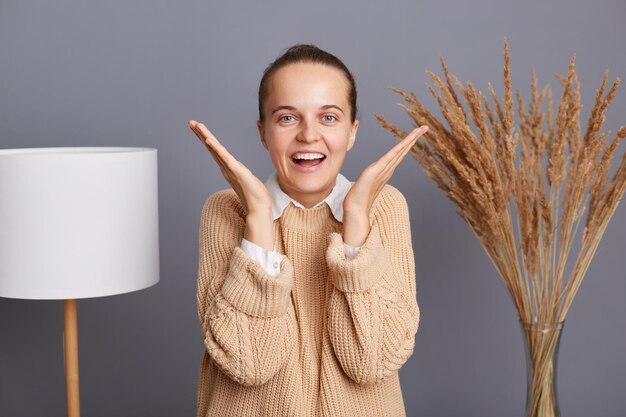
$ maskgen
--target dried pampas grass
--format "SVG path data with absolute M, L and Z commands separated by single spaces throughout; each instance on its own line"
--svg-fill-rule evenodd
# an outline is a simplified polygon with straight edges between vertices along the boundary
M 484 94 L 468 81 L 465 85 L 449 72 L 444 60 L 440 57 L 443 79 L 428 71 L 434 85 L 427 87 L 438 104 L 447 126 L 421 103 L 414 93 L 393 89 L 404 101 L 403 107 L 416 126 L 427 124 L 431 130 L 413 147 L 412 154 L 425 171 L 456 205 L 460 216 L 468 223 L 481 243 L 511 295 L 522 322 L 541 328 L 564 320 L 610 220 L 626 190 L 626 152 L 611 176 L 610 169 L 619 145 L 626 136 L 626 127 L 621 127 L 612 138 L 610 132 L 602 132 L 606 110 L 614 98 L 620 82 L 618 77 L 607 90 L 608 70 L 604 74 L 583 134 L 580 123 L 581 109 L 580 84 L 575 71 L 575 56 L 571 59 L 566 76 L 558 78 L 563 90 L 554 116 L 552 89 L 548 84 L 539 91 L 536 75 L 533 71 L 529 102 L 525 103 L 519 90 L 512 92 L 508 43 L 504 41 L 504 96 L 499 100 L 492 85 L 488 85 L 489 94 Z M 541 383 L 552 375 L 552 363 L 546 360 L 554 350 L 557 340 L 541 336 L 531 341 L 531 354 L 544 359 L 533 365 L 533 390 L 541 391 Z M 408 133 L 390 123 L 381 115 L 376 115 L 381 125 L 400 140 Z M 550 401 L 538 395 L 532 407 L 543 416 L 549 416 Z M 579 240 L 578 253 L 571 253 L 577 236 Z M 517 128 L 514 115 L 514 101 L 517 101 Z
M 610 142 L 610 132 L 601 132 L 607 108 L 615 96 L 620 80 L 616 79 L 606 93 L 608 70 L 597 92 L 584 135 L 580 126 L 580 85 L 574 68 L 575 56 L 570 60 L 567 76 L 558 78 L 563 88 L 555 118 L 552 111 L 552 89 L 547 85 L 539 91 L 536 74 L 532 76 L 530 101 L 526 104 L 519 90 L 514 95 L 511 84 L 508 45 L 505 39 L 504 56 L 504 97 L 500 101 L 490 83 L 488 87 L 491 101 L 469 81 L 464 85 L 448 71 L 444 58 L 440 57 L 444 78 L 428 72 L 434 83 L 429 89 L 439 106 L 448 127 L 423 105 L 414 93 L 393 89 L 406 102 L 402 105 L 416 126 L 427 124 L 431 129 L 414 147 L 412 154 L 426 172 L 458 207 L 458 213 L 471 227 L 482 244 L 511 294 L 522 321 L 543 323 L 563 321 L 610 219 L 626 189 L 626 152 L 612 177 L 609 173 L 618 145 L 626 136 L 626 127 L 621 127 Z M 408 133 L 390 123 L 381 115 L 376 115 L 382 126 L 400 140 Z M 570 272 L 566 277 L 566 262 L 575 255 L 570 253 L 577 233 L 580 237 L 580 248 Z M 514 96 L 517 103 L 519 121 L 516 129 L 514 117 Z

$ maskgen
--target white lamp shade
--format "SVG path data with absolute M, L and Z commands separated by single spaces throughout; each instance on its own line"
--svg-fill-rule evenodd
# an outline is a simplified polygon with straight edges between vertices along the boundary
M 158 283 L 159 277 L 157 150 L 142 148 L 42 148 L 0 150 L 0 297 L 34 299 L 71 299 L 114 295 L 142 289 Z

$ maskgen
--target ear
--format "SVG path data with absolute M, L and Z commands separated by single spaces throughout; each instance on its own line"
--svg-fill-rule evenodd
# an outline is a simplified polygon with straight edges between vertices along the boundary
M 264 126 L 262 121 L 261 120 L 257 120 L 257 126 L 259 134 L 260 139 L 263 146 L 266 150 L 269 150 L 268 147 L 267 143 L 265 139 Z
M 353 146 L 355 142 L 358 129 L 359 125 L 359 121 L 355 120 L 351 128 L 349 136 L 349 140 L 347 150 L 349 151 Z

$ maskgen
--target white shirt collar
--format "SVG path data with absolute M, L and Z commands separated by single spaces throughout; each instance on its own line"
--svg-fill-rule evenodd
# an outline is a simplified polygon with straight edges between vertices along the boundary
M 314 207 L 319 207 L 325 203 L 329 206 L 332 213 L 336 220 L 342 223 L 343 215 L 343 200 L 350 189 L 352 184 L 340 172 L 337 177 L 335 185 L 329 195 Z M 305 208 L 300 203 L 293 199 L 283 192 L 278 183 L 276 173 L 273 173 L 266 182 L 265 185 L 270 195 L 272 203 L 272 214 L 273 220 L 278 219 L 282 214 L 285 208 L 291 203 L 300 208 Z

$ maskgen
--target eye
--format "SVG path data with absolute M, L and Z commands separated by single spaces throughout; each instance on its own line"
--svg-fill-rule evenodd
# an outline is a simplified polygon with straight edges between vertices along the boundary
M 329 115 L 325 115 L 322 117 L 325 122 L 332 122 L 337 121 L 337 118 L 333 115 L 327 114 Z
M 294 120 L 294 116 L 289 114 L 285 114 L 285 115 L 280 116 L 279 121 L 282 122 L 291 122 Z

